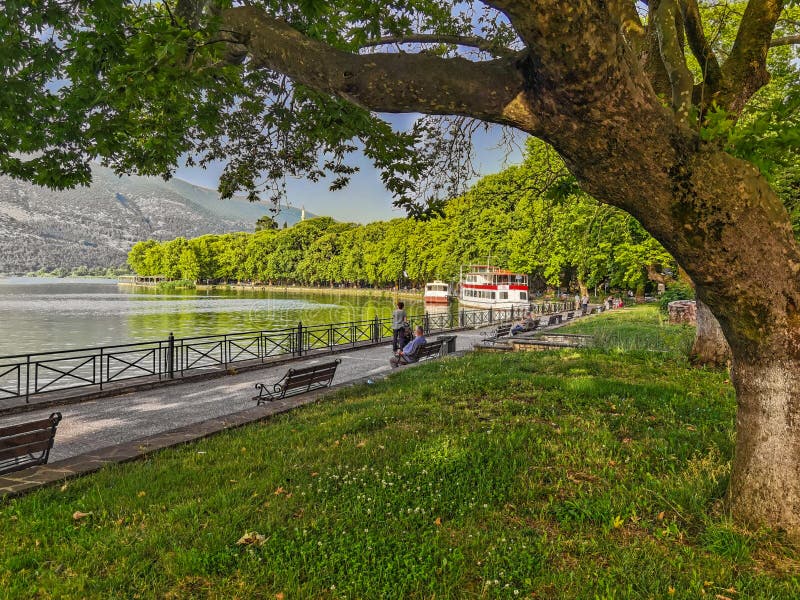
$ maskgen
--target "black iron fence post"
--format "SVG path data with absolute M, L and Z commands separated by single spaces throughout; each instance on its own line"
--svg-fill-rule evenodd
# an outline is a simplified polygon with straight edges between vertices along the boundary
M 169 379 L 174 379 L 175 361 L 175 340 L 174 335 L 171 331 L 168 338 L 167 357 L 167 371 Z
M 459 312 L 459 327 L 464 327 L 465 325 L 465 313 L 463 308 Z
M 426 334 L 430 332 L 430 320 L 428 312 L 425 312 L 423 318 L 423 328 Z
M 490 306 L 488 310 L 488 321 L 490 324 L 493 323 L 493 307 Z
M 99 359 L 99 389 L 102 390 L 103 388 L 103 349 L 101 346 L 100 350 Z
M 378 343 L 381 339 L 381 325 L 378 316 L 375 316 L 373 323 L 373 342 Z
M 296 351 L 296 356 L 302 356 L 303 348 L 303 328 L 302 321 L 300 321 L 297 328 Z
M 26 393 L 25 398 L 26 404 L 29 403 L 30 387 L 30 355 L 27 355 L 26 360 Z

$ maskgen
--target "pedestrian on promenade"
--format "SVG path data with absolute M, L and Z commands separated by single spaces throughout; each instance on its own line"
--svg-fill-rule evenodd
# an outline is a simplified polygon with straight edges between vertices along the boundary
M 426 343 L 422 326 L 417 326 L 414 332 L 415 338 L 410 342 L 401 350 L 396 351 L 395 355 L 390 360 L 390 364 L 392 368 L 418 361 L 417 360 L 416 354 L 421 346 Z
M 393 346 L 392 351 L 394 352 L 403 347 L 402 339 L 403 331 L 407 317 L 404 307 L 404 302 L 400 301 L 397 304 L 397 308 L 393 311 L 392 316 Z
M 582 312 L 584 315 L 589 313 L 588 312 L 589 299 L 588 295 L 584 295 L 581 300 L 582 306 Z

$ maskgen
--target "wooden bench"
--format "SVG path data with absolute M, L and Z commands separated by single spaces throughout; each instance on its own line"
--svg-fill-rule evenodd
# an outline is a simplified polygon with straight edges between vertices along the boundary
M 428 342 L 420 346 L 414 356 L 417 359 L 413 362 L 418 362 L 422 360 L 441 357 L 442 347 L 445 342 L 444 340 L 438 340 L 436 341 Z
M 509 323 L 500 325 L 491 333 L 485 338 L 484 342 L 488 342 L 493 343 L 497 342 L 499 338 L 508 337 L 510 336 L 512 325 Z
M 339 358 L 334 361 L 302 368 L 290 368 L 282 379 L 272 386 L 271 392 L 267 384 L 259 383 L 255 386 L 259 391 L 259 395 L 252 398 L 260 405 L 265 402 L 279 400 L 289 396 L 329 386 L 341 361 Z
M 0 428 L 0 475 L 24 469 L 32 466 L 46 464 L 53 444 L 57 426 L 63 416 L 59 413 L 52 413 L 49 418 L 29 422 Z
M 526 327 L 525 332 L 529 332 L 534 331 L 540 326 L 540 322 L 539 319 L 531 319 L 530 321 L 526 321 Z

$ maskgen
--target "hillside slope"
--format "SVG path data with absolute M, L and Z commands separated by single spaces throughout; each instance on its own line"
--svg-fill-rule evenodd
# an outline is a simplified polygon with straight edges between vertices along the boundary
M 271 213 L 268 203 L 251 203 L 241 198 L 221 200 L 217 192 L 176 179 L 167 182 L 157 178 L 134 176 L 117 177 L 111 170 L 96 165 L 93 170 L 93 182 L 89 188 L 56 191 L 0 176 L 0 273 L 17 273 L 41 269 L 118 266 L 125 262 L 127 252 L 135 242 L 146 239 L 167 240 L 180 236 L 193 237 L 209 233 L 252 231 L 258 218 Z M 290 226 L 299 221 L 301 211 L 293 207 L 283 207 L 275 217 L 280 226 L 285 222 Z

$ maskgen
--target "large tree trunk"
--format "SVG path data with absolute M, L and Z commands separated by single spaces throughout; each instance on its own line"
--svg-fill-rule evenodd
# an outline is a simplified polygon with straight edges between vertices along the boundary
M 692 363 L 699 366 L 720 367 L 730 364 L 731 359 L 730 347 L 716 318 L 708 307 L 702 301 L 696 300 L 696 331 L 694 343 L 691 352 Z
M 649 85 L 637 76 L 637 69 L 623 48 L 614 45 L 612 31 L 587 41 L 585 36 L 571 36 L 572 43 L 551 47 L 538 40 L 569 39 L 575 23 L 544 17 L 530 23 L 532 34 L 527 39 L 535 58 L 537 93 L 528 95 L 532 113 L 543 116 L 538 134 L 554 146 L 587 192 L 632 214 L 682 265 L 696 285 L 697 299 L 713 311 L 731 347 L 735 386 L 740 404 L 730 500 L 733 513 L 751 523 L 778 526 L 800 533 L 800 385 L 797 374 L 800 363 L 800 252 L 791 229 L 787 211 L 756 168 L 721 151 L 717 145 L 702 142 L 696 133 L 677 122 L 672 114 L 655 100 Z
M 730 501 L 732 514 L 737 520 L 757 527 L 765 523 L 780 526 L 790 530 L 796 535 L 800 528 L 800 360 L 786 356 L 765 357 L 757 361 L 735 359 L 732 374 L 737 396 L 736 445 L 730 489 Z

